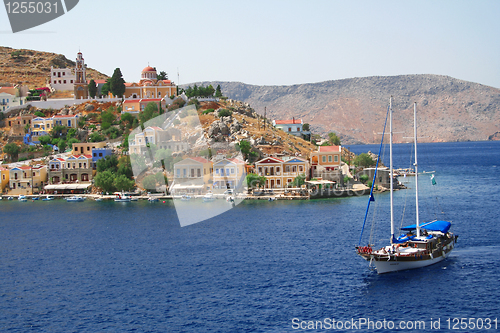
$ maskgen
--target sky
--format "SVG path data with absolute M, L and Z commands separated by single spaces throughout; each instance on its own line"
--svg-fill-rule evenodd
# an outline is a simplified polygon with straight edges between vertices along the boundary
M 22 32 L 12 33 L 6 9 L 0 8 L 0 45 L 64 54 L 68 59 L 75 60 L 77 52 L 82 51 L 87 66 L 111 76 L 115 68 L 120 67 L 126 82 L 137 82 L 144 67 L 150 65 L 168 73 L 169 78 L 179 85 L 202 81 L 233 81 L 256 85 L 289 85 L 357 77 L 411 74 L 439 74 L 500 88 L 500 0 L 468 1 L 441 1 L 407 0 L 403 1 L 269 0 L 238 1 L 154 0 L 131 1 L 125 0 L 80 0 L 72 10 L 49 22 Z

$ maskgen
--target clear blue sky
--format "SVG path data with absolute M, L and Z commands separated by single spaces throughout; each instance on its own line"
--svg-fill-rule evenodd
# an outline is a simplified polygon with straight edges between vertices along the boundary
M 168 73 L 170 79 L 178 83 L 177 72 L 179 68 L 181 84 L 210 80 L 235 81 L 259 85 L 288 85 L 365 76 L 411 74 L 440 74 L 500 88 L 500 0 L 468 1 L 357 1 L 311 0 L 307 1 L 275 0 L 230 1 L 158 0 L 129 1 L 125 0 L 80 0 L 76 7 L 63 16 L 45 24 L 20 33 L 12 34 L 5 8 L 0 10 L 0 45 L 60 53 L 73 60 L 80 48 L 88 65 L 110 76 L 116 67 L 120 67 L 127 82 L 139 81 L 141 69 L 149 64 Z

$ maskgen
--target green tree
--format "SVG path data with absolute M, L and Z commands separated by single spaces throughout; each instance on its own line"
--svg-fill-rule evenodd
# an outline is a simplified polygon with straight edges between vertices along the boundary
M 65 140 L 61 139 L 59 139 L 57 146 L 59 150 L 59 152 L 65 152 L 67 146 L 67 142 Z
M 43 136 L 39 137 L 39 141 L 42 146 L 49 144 L 52 144 L 53 139 L 48 135 Z
M 360 180 L 362 183 L 366 183 L 368 181 L 369 177 L 367 174 L 364 174 L 360 176 Z
M 74 128 L 70 128 L 67 133 L 67 139 L 74 138 L 75 138 L 77 134 L 77 130 Z
M 232 115 L 232 111 L 231 111 L 227 109 L 221 109 L 220 111 L 219 109 L 218 116 L 221 117 L 230 116 Z
M 309 123 L 304 123 L 302 127 L 303 131 L 310 131 L 310 127 Z
M 142 124 L 143 124 L 149 120 L 159 115 L 158 107 L 156 103 L 152 102 L 149 102 L 146 106 L 144 110 L 144 111 L 139 114 L 139 118 Z
M 218 85 L 217 86 L 215 94 L 216 95 L 214 96 L 219 98 L 223 96 L 221 90 L 220 84 Z
M 158 73 L 157 76 L 157 80 L 168 80 L 168 74 L 164 71 L 160 71 L 159 75 Z
M 20 149 L 15 143 L 7 143 L 3 148 L 3 153 L 9 155 L 11 161 L 13 161 L 17 159 Z
M 93 132 L 89 137 L 88 141 L 91 142 L 101 142 L 105 140 L 105 137 L 99 133 L 97 132 Z
M 157 179 L 156 175 L 148 175 L 143 179 L 142 184 L 143 188 L 147 190 L 155 190 L 156 188 Z
M 129 125 L 126 125 L 130 128 L 133 124 L 135 117 L 133 116 L 129 113 L 123 113 L 121 117 L 121 121 L 124 125 L 127 124 Z
M 133 177 L 133 173 L 131 163 L 130 156 L 126 155 L 121 157 L 118 160 L 117 168 L 117 172 L 119 175 L 123 175 L 127 177 L 127 178 L 131 178 Z
M 100 172 L 99 171 L 94 179 L 95 185 L 100 188 L 106 192 L 114 192 L 116 189 L 114 183 L 115 177 L 112 171 L 108 170 L 103 170 L 105 171 Z
M 333 132 L 329 132 L 331 133 L 328 133 L 329 140 L 332 145 L 339 146 L 341 143 L 341 141 L 339 137 Z
M 34 114 L 35 116 L 40 117 L 45 117 L 45 114 L 44 113 L 40 111 L 36 111 Z
M 120 68 L 116 68 L 110 80 L 110 90 L 114 96 L 121 97 L 122 97 L 125 92 L 125 82 L 122 76 L 122 74 Z
M 250 153 L 252 148 L 250 143 L 249 142 L 245 140 L 241 140 L 238 146 L 241 152 L 244 156 L 245 159 L 248 159 Z
M 101 89 L 101 95 L 105 97 L 108 96 L 108 95 L 111 90 L 111 88 L 110 79 L 107 79 L 106 84 L 105 82 Z
M 260 176 L 256 174 L 252 173 L 248 173 L 245 179 L 247 186 L 249 189 L 259 188 L 265 185 L 266 179 L 266 177 L 264 176 Z
M 94 79 L 91 79 L 88 85 L 88 89 L 89 95 L 90 97 L 95 98 L 98 89 L 97 88 L 96 81 L 95 83 Z
M 61 125 L 57 125 L 53 127 L 50 133 L 53 138 L 59 138 L 64 136 L 65 137 L 68 130 L 69 129 L 65 126 Z
M 154 157 L 156 162 L 157 161 L 161 163 L 164 169 L 171 170 L 171 164 L 173 160 L 172 151 L 169 149 L 158 149 L 155 153 Z
M 359 155 L 353 160 L 354 165 L 356 166 L 367 167 L 373 166 L 377 163 L 366 153 L 363 153 Z
M 294 178 L 292 185 L 294 187 L 300 187 L 305 184 L 305 180 L 306 178 L 305 174 L 301 174 Z
M 102 158 L 97 161 L 97 171 L 98 173 L 106 171 L 109 171 L 113 173 L 116 173 L 118 169 L 118 160 L 116 155 L 109 155 Z
M 113 183 L 114 188 L 118 191 L 129 191 L 133 189 L 135 185 L 135 181 L 129 178 L 122 174 L 118 175 L 114 178 Z

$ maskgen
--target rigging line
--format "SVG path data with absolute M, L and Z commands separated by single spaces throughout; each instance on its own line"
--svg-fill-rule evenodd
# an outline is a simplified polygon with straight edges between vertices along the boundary
M 403 226 L 404 218 L 405 220 L 405 215 L 407 204 L 408 195 L 408 191 L 405 191 L 405 197 L 404 201 L 402 214 L 401 216 L 400 231 Z M 412 165 L 414 154 L 414 144 L 410 145 L 410 158 L 409 165 Z
M 370 204 L 371 201 L 374 201 L 373 195 L 373 191 L 375 183 L 376 177 L 377 172 L 380 159 L 381 151 L 383 143 L 385 131 L 390 110 L 390 106 L 388 106 L 387 111 L 386 117 L 384 125 L 384 128 L 382 136 L 381 143 L 379 150 L 378 156 L 374 173 L 374 176 L 370 192 L 370 196 L 365 214 L 364 221 L 363 223 L 359 241 L 358 246 L 361 244 L 361 241 L 367 217 Z

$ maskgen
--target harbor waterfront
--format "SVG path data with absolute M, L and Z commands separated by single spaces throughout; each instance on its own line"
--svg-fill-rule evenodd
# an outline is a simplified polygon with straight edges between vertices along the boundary
M 63 200 L 26 202 L 2 200 L 0 226 L 0 331 L 5 332 L 128 332 L 293 332 L 312 327 L 309 331 L 324 331 L 328 323 L 372 321 L 374 328 L 365 327 L 359 330 L 389 332 L 394 329 L 374 327 L 376 322 L 391 321 L 396 325 L 405 321 L 405 329 L 414 332 L 429 332 L 433 323 L 440 323 L 439 331 L 471 331 L 470 327 L 452 330 L 457 318 L 474 318 L 474 323 L 490 321 L 491 332 L 500 313 L 500 259 L 496 226 L 500 212 L 497 198 L 500 187 L 500 142 L 424 143 L 419 145 L 419 169 L 432 172 L 438 185 L 432 186 L 430 176 L 421 176 L 421 191 L 434 191 L 437 195 L 431 200 L 421 202 L 421 218 L 432 220 L 435 206 L 453 225 L 454 232 L 461 236 L 452 254 L 443 262 L 421 269 L 378 275 L 366 268 L 366 263 L 355 258 L 354 246 L 359 234 L 366 204 L 366 196 L 314 200 L 266 201 L 246 200 L 223 214 L 187 227 L 180 227 L 172 201 L 150 203 L 144 200 L 137 202 L 87 201 L 71 204 Z M 412 144 L 394 145 L 394 163 L 397 168 L 408 168 Z M 380 206 L 377 216 L 382 223 L 387 220 L 388 193 L 379 193 L 374 197 Z M 400 201 L 412 202 L 411 191 L 394 192 L 396 209 L 404 209 Z M 377 244 L 387 242 L 387 225 L 380 223 Z M 354 153 L 375 151 L 375 146 L 349 146 Z M 212 203 L 193 200 L 193 209 L 203 209 Z M 410 189 L 413 185 L 414 177 L 400 177 L 400 181 Z M 408 220 L 413 218 L 411 206 L 407 211 Z M 414 290 L 419 290 L 419 297 L 411 297 Z M 215 200 L 216 204 L 228 204 L 221 200 Z

